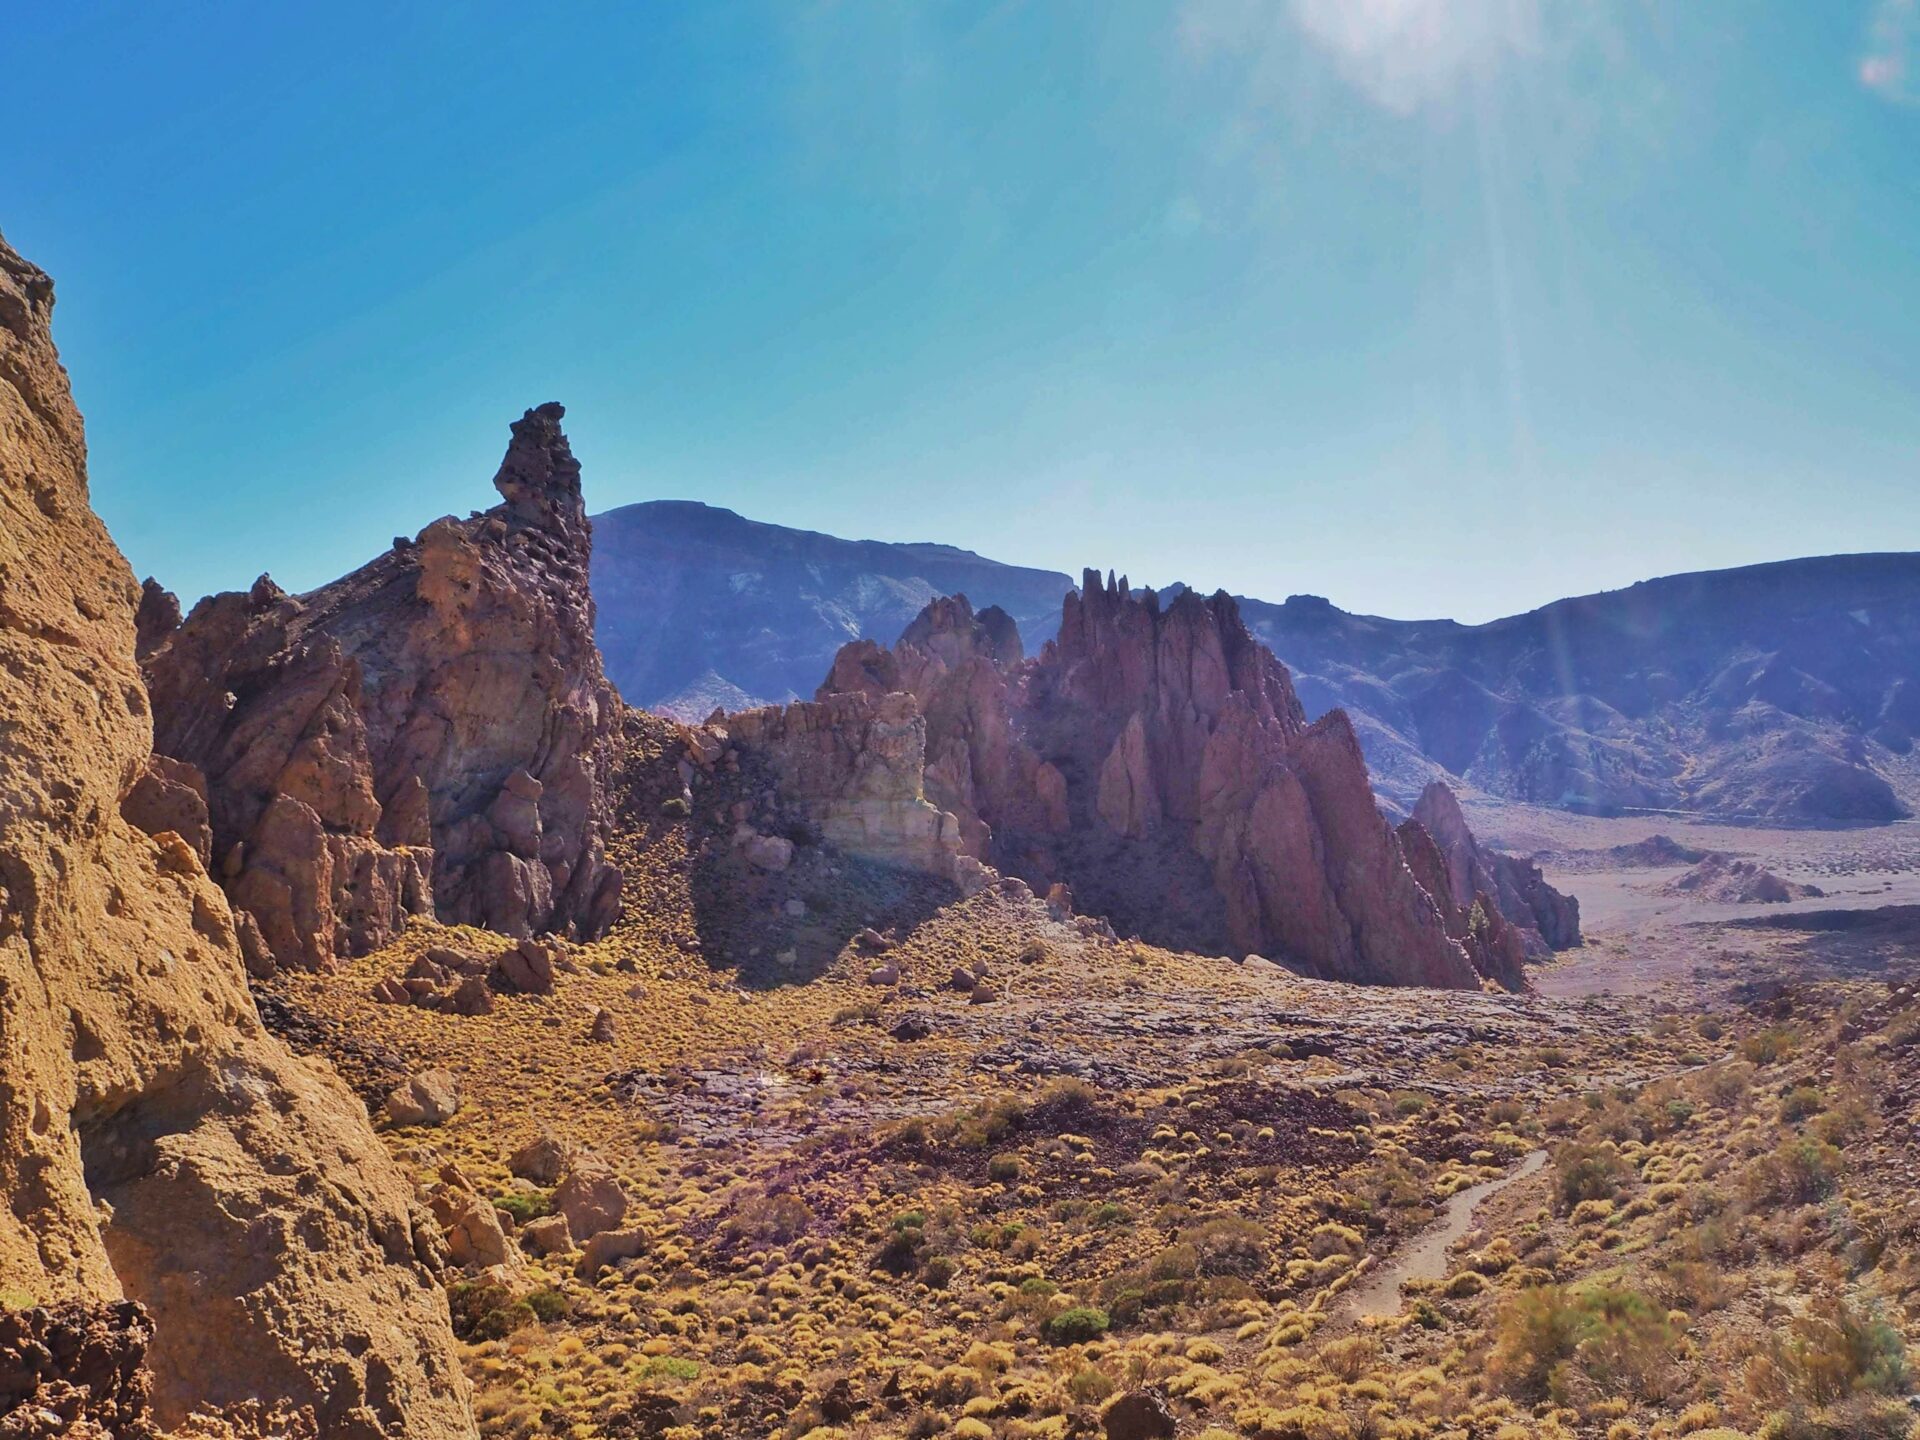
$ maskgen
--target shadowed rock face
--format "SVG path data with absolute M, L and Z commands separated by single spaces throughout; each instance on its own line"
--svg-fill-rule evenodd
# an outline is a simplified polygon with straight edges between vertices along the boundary
M 142 655 L 155 707 L 156 748 L 204 773 L 215 867 L 236 907 L 255 958 L 314 967 L 382 945 L 415 913 L 525 936 L 550 931 L 597 937 L 617 915 L 619 874 L 602 859 L 606 809 L 600 773 L 619 703 L 600 666 L 587 573 L 592 531 L 581 502 L 580 470 L 561 428 L 562 406 L 547 403 L 517 421 L 495 484 L 503 503 L 463 521 L 447 516 L 357 571 L 305 596 L 288 595 L 264 576 L 249 593 L 210 596 L 169 632 L 169 605 L 150 591 L 142 603 Z
M 843 649 L 821 694 L 910 692 L 926 718 L 927 797 L 956 816 L 970 853 L 1038 886 L 1065 881 L 1081 906 L 1149 939 L 1207 950 L 1272 953 L 1324 976 L 1385 983 L 1474 984 L 1475 969 L 1408 868 L 1396 837 L 1376 809 L 1357 741 L 1343 714 L 1307 725 L 1285 669 L 1249 635 L 1230 596 L 1184 594 L 1163 610 L 1156 595 L 1088 572 L 1082 590 L 1065 600 L 1059 637 L 1031 661 L 1016 661 L 1002 616 L 974 614 L 962 596 L 932 604 L 891 652 L 865 642 Z
M 154 1419 L 169 1430 L 195 1408 L 228 1412 L 270 1396 L 329 1436 L 453 1438 L 474 1433 L 453 1348 L 433 1229 L 370 1130 L 363 1107 L 333 1074 L 295 1058 L 264 1032 L 247 991 L 233 921 L 192 840 L 168 828 L 149 836 L 121 814 L 150 767 L 151 710 L 135 659 L 137 586 L 87 500 L 83 430 L 49 334 L 53 291 L 48 278 L 0 242 L 0 1194 L 0 1289 L 56 1307 L 48 1322 L 99 1340 L 97 1375 L 114 1377 L 99 1403 L 123 1408 L 130 1426 L 142 1399 L 124 1371 L 145 1341 Z M 176 815 L 193 816 L 192 787 L 158 768 Z M 54 1373 L 24 1381 L 42 1392 L 72 1379 Z M 124 1299 L 143 1305 L 153 1333 L 131 1312 L 111 1308 Z M 10 1330 L 0 1346 L 31 1342 Z
M 1435 781 L 1422 793 L 1412 816 L 1446 858 L 1454 905 L 1469 913 L 1479 897 L 1487 896 L 1500 914 L 1517 929 L 1530 959 L 1544 959 L 1549 952 L 1581 944 L 1578 900 L 1549 886 L 1538 866 L 1529 860 L 1484 848 L 1474 837 L 1450 787 Z

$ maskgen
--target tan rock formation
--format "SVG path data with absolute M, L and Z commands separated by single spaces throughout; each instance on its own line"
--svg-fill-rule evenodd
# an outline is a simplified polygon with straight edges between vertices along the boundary
M 211 596 L 170 632 L 168 605 L 150 591 L 143 601 L 142 657 L 154 701 L 157 749 L 204 773 L 218 871 L 234 904 L 252 917 L 270 961 L 318 968 L 385 943 L 416 913 L 522 936 L 554 931 L 588 937 L 602 933 L 618 912 L 619 874 L 603 860 L 606 806 L 600 773 L 620 705 L 601 669 L 587 580 L 591 533 L 580 495 L 580 468 L 561 429 L 562 407 L 548 403 L 519 419 L 494 484 L 503 503 L 466 521 L 445 517 L 356 572 L 304 596 L 289 596 L 264 575 L 249 593 Z
M 49 334 L 52 292 L 48 278 L 0 242 L 0 1193 L 0 1288 L 46 1301 L 139 1302 L 150 1316 L 154 1415 L 168 1428 L 196 1409 L 218 1411 L 268 1396 L 309 1413 L 321 1433 L 361 1440 L 474 1434 L 434 1265 L 437 1237 L 371 1132 L 363 1109 L 332 1071 L 295 1057 L 263 1031 L 248 994 L 231 915 L 191 844 L 170 832 L 150 838 L 123 817 L 122 804 L 149 768 L 151 712 L 134 657 L 138 587 L 88 502 L 83 432 Z
M 823 839 L 849 854 L 940 876 L 971 890 L 985 878 L 981 865 L 967 856 L 958 820 L 929 801 L 925 782 L 927 723 L 911 695 L 850 692 L 808 702 L 744 712 L 727 718 L 726 731 L 731 743 L 762 758 L 776 774 L 782 799 L 797 805 L 819 828 Z M 742 834 L 741 845 L 748 850 L 771 838 Z

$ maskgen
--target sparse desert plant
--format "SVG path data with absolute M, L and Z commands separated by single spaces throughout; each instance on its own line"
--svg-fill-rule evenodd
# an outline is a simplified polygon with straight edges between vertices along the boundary
M 1609 1142 L 1598 1144 L 1571 1144 L 1560 1147 L 1555 1156 L 1556 1191 L 1561 1208 L 1568 1212 L 1587 1201 L 1612 1201 L 1630 1173 L 1630 1168 L 1621 1157 L 1617 1146 Z
M 1584 1387 L 1597 1386 L 1652 1398 L 1661 1393 L 1678 1335 L 1663 1309 L 1643 1294 L 1621 1286 L 1588 1284 L 1575 1286 L 1552 1285 L 1521 1292 L 1505 1302 L 1496 1316 L 1489 1372 L 1497 1387 L 1516 1398 L 1567 1403 Z
M 1745 1187 L 1749 1201 L 1758 1205 L 1781 1204 L 1804 1204 L 1824 1197 L 1833 1190 L 1842 1163 L 1840 1153 L 1832 1145 L 1809 1136 L 1787 1140 L 1773 1151 L 1756 1159 L 1748 1166 L 1745 1177 Z
M 1096 1339 L 1108 1330 L 1111 1322 L 1107 1311 L 1092 1306 L 1076 1306 L 1060 1312 L 1048 1321 L 1046 1328 L 1048 1338 L 1058 1345 L 1082 1343 Z

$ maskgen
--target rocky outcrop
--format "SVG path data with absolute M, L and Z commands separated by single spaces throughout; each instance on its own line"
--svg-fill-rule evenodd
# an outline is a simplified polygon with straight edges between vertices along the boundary
M 903 692 L 875 694 L 856 691 L 831 695 L 821 700 L 744 712 L 700 732 L 706 743 L 690 748 L 695 757 L 711 752 L 713 743 L 730 743 L 764 760 L 776 777 L 782 800 L 797 807 L 818 829 L 823 840 L 852 855 L 939 876 L 970 890 L 985 876 L 980 864 L 969 856 L 955 815 L 930 802 L 925 777 L 927 724 L 912 696 Z M 791 843 L 781 836 L 759 835 L 743 824 L 734 837 L 749 860 L 763 869 L 783 869 L 791 858 Z
M 294 1056 L 264 1031 L 247 991 L 234 922 L 192 842 L 170 829 L 151 837 L 125 818 L 123 806 L 149 769 L 152 712 L 135 662 L 137 586 L 87 500 L 83 431 L 49 335 L 52 293 L 48 278 L 0 242 L 0 1194 L 0 1290 L 50 1306 L 140 1304 L 153 1327 L 146 1353 L 155 1421 L 170 1429 L 194 1410 L 223 1411 L 272 1396 L 319 1433 L 361 1440 L 474 1434 L 453 1348 L 433 1229 L 370 1130 L 364 1109 L 333 1073 Z
M 150 1412 L 152 1378 L 144 1363 L 153 1335 L 152 1323 L 140 1305 L 123 1301 L 95 1305 L 70 1301 L 54 1307 L 0 1312 L 0 1434 L 11 1440 L 38 1440 L 58 1436 L 109 1437 L 113 1440 L 147 1440 L 156 1435 Z
M 253 963 L 321 967 L 386 943 L 417 913 L 523 936 L 554 931 L 592 938 L 618 914 L 619 875 L 604 859 L 603 757 L 620 708 L 593 643 L 594 606 L 587 585 L 591 532 L 581 500 L 580 469 L 561 428 L 562 406 L 548 403 L 519 419 L 494 483 L 503 503 L 463 521 L 447 516 L 359 570 L 305 596 L 291 596 L 263 576 L 249 592 L 208 597 L 172 630 L 168 602 L 150 586 L 141 603 L 141 653 L 153 700 L 157 750 L 202 774 L 216 873 L 240 912 Z
M 928 797 L 955 815 L 968 851 L 1040 888 L 1066 881 L 1084 908 L 1148 938 L 1189 948 L 1277 954 L 1322 975 L 1368 981 L 1465 986 L 1476 982 L 1474 966 L 1406 865 L 1396 837 L 1376 809 L 1357 741 L 1342 714 L 1308 726 L 1284 668 L 1249 635 L 1231 598 L 1184 593 L 1163 610 L 1156 594 L 1088 571 L 1081 592 L 1066 597 L 1058 640 L 1024 663 L 997 617 L 974 615 L 962 596 L 934 604 L 890 652 L 863 641 L 842 649 L 821 696 L 910 697 L 925 721 Z
M 1448 935 L 1461 943 L 1478 974 L 1512 991 L 1528 988 L 1525 972 L 1528 951 L 1519 929 L 1502 915 L 1493 899 L 1484 892 L 1477 892 L 1465 907 L 1457 899 L 1446 857 L 1419 821 L 1409 817 L 1396 830 L 1408 866 L 1423 889 L 1435 900 Z
M 1423 791 L 1412 814 L 1445 856 L 1455 905 L 1469 911 L 1478 895 L 1489 895 L 1501 914 L 1518 929 L 1530 959 L 1542 959 L 1550 952 L 1580 945 L 1579 901 L 1552 888 L 1534 862 L 1487 848 L 1474 837 L 1452 789 L 1436 780 Z

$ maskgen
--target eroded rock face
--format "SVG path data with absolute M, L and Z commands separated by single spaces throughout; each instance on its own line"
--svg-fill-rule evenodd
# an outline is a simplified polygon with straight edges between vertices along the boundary
M 1408 864 L 1417 881 L 1437 903 L 1448 935 L 1461 943 L 1478 974 L 1510 990 L 1528 988 L 1524 966 L 1529 956 L 1519 928 L 1505 918 L 1490 895 L 1477 891 L 1467 906 L 1459 904 L 1445 855 L 1417 819 L 1408 818 L 1395 830 Z
M 141 604 L 143 665 L 154 700 L 156 749 L 204 774 L 216 870 L 236 907 L 248 913 L 269 961 L 317 968 L 385 944 L 417 913 L 523 936 L 552 931 L 593 938 L 618 915 L 619 874 L 604 861 L 603 755 L 620 710 L 593 641 L 593 604 L 587 583 L 591 530 L 581 502 L 580 469 L 561 428 L 562 406 L 547 403 L 519 419 L 494 484 L 503 503 L 463 521 L 447 516 L 354 573 L 304 596 L 291 596 L 263 576 L 249 593 L 211 596 L 168 632 L 169 606 L 150 589 Z
M 1487 894 L 1501 913 L 1518 931 L 1530 959 L 1541 960 L 1551 952 L 1581 944 L 1578 900 L 1549 886 L 1538 866 L 1525 858 L 1503 854 L 1481 845 L 1472 833 L 1452 789 L 1436 780 L 1422 794 L 1412 814 L 1445 856 L 1455 904 L 1470 910 L 1476 895 Z
M 1475 983 L 1474 968 L 1407 867 L 1396 837 L 1377 812 L 1357 740 L 1342 714 L 1308 726 L 1284 668 L 1249 635 L 1231 598 L 1184 593 L 1163 611 L 1157 595 L 1088 571 L 1082 590 L 1065 598 L 1059 640 L 1023 663 L 1000 618 L 974 615 L 962 596 L 935 602 L 890 652 L 862 641 L 843 650 L 821 694 L 822 702 L 857 695 L 877 705 L 909 697 L 924 722 L 928 798 L 956 817 L 967 852 L 1044 889 L 1065 881 L 1087 910 L 1159 942 L 1226 953 L 1275 953 L 1325 976 L 1366 981 L 1460 985 Z
M 155 1420 L 170 1429 L 195 1409 L 222 1411 L 273 1396 L 325 1434 L 365 1440 L 474 1434 L 433 1258 L 434 1230 L 371 1132 L 364 1109 L 332 1072 L 296 1058 L 264 1032 L 248 993 L 229 905 L 202 867 L 194 845 L 169 829 L 157 841 L 123 816 L 123 805 L 149 768 L 152 714 L 135 659 L 137 586 L 87 500 L 83 430 L 49 334 L 53 292 L 48 278 L 0 242 L 0 1192 L 0 1288 L 49 1304 L 139 1302 L 154 1326 L 147 1356 Z
M 822 838 L 850 854 L 939 875 L 970 889 L 985 873 L 967 854 L 957 818 L 930 801 L 926 757 L 927 723 L 910 694 L 857 692 L 828 695 L 820 701 L 749 711 L 726 718 L 725 733 L 730 742 L 763 758 L 778 776 L 781 797 L 798 806 L 818 825 Z M 747 860 L 765 869 L 783 869 L 791 858 L 792 846 L 785 838 L 746 832 L 737 837 Z

